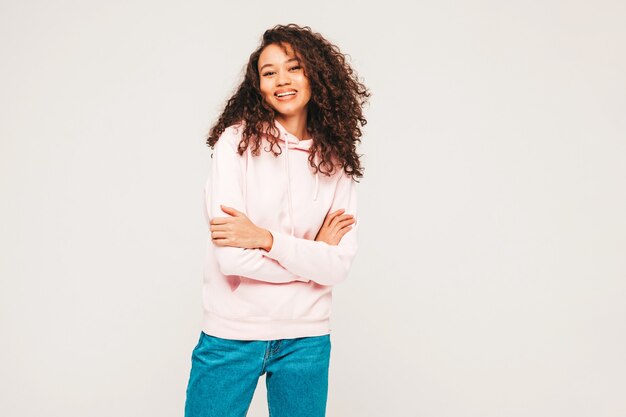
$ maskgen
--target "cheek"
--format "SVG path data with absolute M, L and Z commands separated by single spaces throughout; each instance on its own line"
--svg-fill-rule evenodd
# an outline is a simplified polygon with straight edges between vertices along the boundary
M 271 95 L 271 93 L 268 87 L 265 83 L 261 82 L 259 86 L 260 91 L 263 96 L 267 97 Z
M 310 84 L 307 82 L 309 81 L 305 81 L 302 83 L 304 88 L 303 89 L 305 93 L 305 95 L 307 99 L 310 98 L 311 94 Z

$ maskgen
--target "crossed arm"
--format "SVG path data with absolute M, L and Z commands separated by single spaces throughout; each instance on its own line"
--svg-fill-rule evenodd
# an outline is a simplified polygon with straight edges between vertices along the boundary
M 224 275 L 238 275 L 258 280 L 276 283 L 297 281 L 308 282 L 312 280 L 322 285 L 334 285 L 346 279 L 353 258 L 357 251 L 356 237 L 358 225 L 356 221 L 356 190 L 352 179 L 344 173 L 339 180 L 334 199 L 323 225 L 314 240 L 302 239 L 274 230 L 264 229 L 253 224 L 243 210 L 242 175 L 241 156 L 237 153 L 234 138 L 225 134 L 215 144 L 212 171 L 205 188 L 205 213 L 220 270 Z M 342 214 L 344 210 L 352 214 Z

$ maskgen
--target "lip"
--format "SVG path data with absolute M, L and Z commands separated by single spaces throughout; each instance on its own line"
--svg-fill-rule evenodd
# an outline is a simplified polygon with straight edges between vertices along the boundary
M 287 101 L 292 99 L 296 97 L 297 95 L 297 90 L 293 89 L 280 89 L 275 92 L 274 95 L 275 98 L 280 101 Z M 286 92 L 295 92 L 295 94 L 282 97 L 277 96 L 277 94 L 283 93 Z

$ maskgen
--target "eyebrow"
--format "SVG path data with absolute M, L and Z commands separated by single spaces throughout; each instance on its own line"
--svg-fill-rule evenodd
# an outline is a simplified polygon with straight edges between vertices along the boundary
M 268 64 L 264 64 L 260 69 L 260 71 L 264 70 L 262 69 L 268 66 L 273 66 L 273 64 L 269 63 Z M 287 63 L 293 61 L 298 61 L 298 59 L 294 57 L 294 58 L 289 59 L 284 62 Z

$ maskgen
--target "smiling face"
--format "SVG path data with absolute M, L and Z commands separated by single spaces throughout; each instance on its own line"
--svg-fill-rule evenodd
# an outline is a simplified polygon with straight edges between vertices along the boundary
M 304 73 L 304 69 L 296 57 L 290 45 L 287 44 L 287 55 L 278 44 L 270 44 L 264 48 L 259 57 L 258 65 L 260 81 L 260 90 L 266 102 L 279 114 L 276 118 L 281 119 L 306 117 L 307 105 L 311 96 L 310 84 Z

